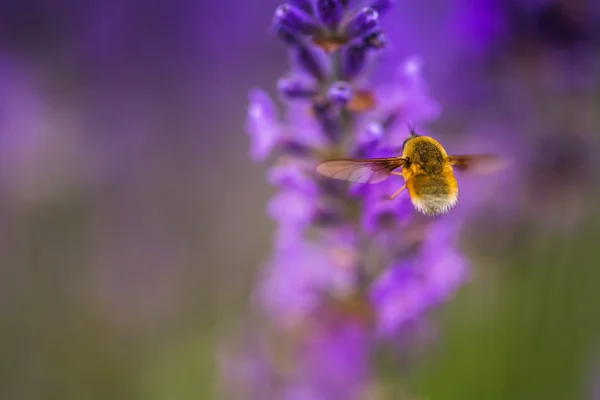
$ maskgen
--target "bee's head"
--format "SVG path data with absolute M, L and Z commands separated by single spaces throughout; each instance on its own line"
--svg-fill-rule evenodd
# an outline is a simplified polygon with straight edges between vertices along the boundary
M 408 142 L 413 139 L 419 136 L 420 135 L 417 135 L 413 126 L 414 125 L 408 124 L 409 132 L 410 132 L 408 137 L 404 140 L 402 147 L 403 151 Z

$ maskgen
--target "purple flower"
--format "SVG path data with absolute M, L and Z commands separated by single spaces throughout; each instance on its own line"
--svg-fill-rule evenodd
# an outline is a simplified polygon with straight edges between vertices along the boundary
M 387 99 L 374 111 L 376 118 L 383 119 L 385 125 L 393 125 L 393 129 L 389 129 L 387 144 L 391 146 L 400 146 L 406 138 L 406 129 L 407 123 L 416 124 L 433 120 L 440 114 L 441 108 L 438 102 L 430 97 L 427 85 L 423 77 L 423 62 L 419 57 L 413 56 L 407 58 L 397 67 L 396 78 L 393 84 L 382 85 L 375 90 L 377 98 Z
M 381 123 L 375 122 L 369 122 L 365 128 L 360 130 L 357 136 L 355 146 L 355 153 L 357 157 L 361 157 L 364 154 L 373 153 L 384 138 L 385 134 L 385 130 Z
M 314 80 L 301 76 L 286 76 L 279 79 L 277 86 L 279 91 L 287 98 L 309 98 L 314 96 L 319 92 L 318 84 Z
M 342 74 L 345 79 L 349 80 L 353 80 L 362 72 L 368 61 L 368 52 L 371 50 L 381 49 L 385 46 L 386 42 L 384 35 L 378 32 L 377 32 L 364 36 L 361 40 L 353 41 L 343 52 L 342 59 Z
M 370 377 L 369 365 L 371 338 L 361 326 L 348 322 L 341 323 L 326 323 L 312 331 L 310 336 L 299 347 L 294 379 L 282 398 L 291 400 L 318 399 L 350 399 L 357 398 L 364 393 Z
M 333 83 L 330 87 L 328 91 L 328 97 L 331 102 L 343 105 L 347 104 L 352 98 L 353 92 L 351 85 L 346 82 L 339 81 Z
M 402 185 L 401 181 L 390 180 L 390 181 L 378 186 L 377 189 L 371 189 L 365 196 L 365 204 L 361 223 L 364 230 L 369 233 L 374 234 L 385 228 L 390 228 L 393 223 L 396 228 L 408 220 L 414 214 L 414 208 L 407 193 L 391 201 L 388 197 L 397 190 Z
M 381 49 L 385 47 L 387 43 L 387 37 L 381 32 L 374 32 L 370 34 L 366 36 L 365 35 L 364 41 L 367 48 L 377 49 Z
M 411 261 L 402 262 L 386 271 L 380 276 L 371 289 L 371 298 L 378 311 L 378 327 L 379 333 L 385 336 L 392 336 L 404 325 L 414 320 L 431 307 L 435 306 L 449 298 L 464 282 L 468 276 L 468 265 L 466 260 L 450 242 L 450 235 L 457 233 L 453 227 L 437 225 L 423 244 L 420 254 Z
M 310 225 L 316 214 L 316 206 L 317 198 L 307 193 L 296 190 L 287 190 L 279 193 L 271 199 L 268 205 L 268 213 L 270 217 L 279 222 L 277 238 L 277 243 L 278 247 L 285 247 L 293 243 L 302 238 L 302 235 Z
M 342 295 L 350 291 L 354 282 L 354 276 L 356 265 L 356 256 L 352 237 L 343 237 L 337 238 L 331 238 L 320 243 L 297 240 L 294 245 L 279 249 L 266 264 L 258 294 L 258 301 L 262 308 L 279 324 L 283 326 L 289 326 L 302 321 L 318 308 L 324 292 Z
M 318 32 L 320 28 L 317 22 L 309 15 L 300 9 L 290 4 L 283 4 L 276 8 L 274 19 L 274 25 L 282 28 L 293 34 L 314 34 Z
M 253 90 L 250 94 L 250 104 L 248 108 L 248 116 L 246 129 L 251 138 L 251 157 L 256 160 L 261 161 L 268 157 L 273 149 L 283 137 L 283 130 L 278 120 L 276 107 L 268 95 L 268 94 L 260 90 Z
M 373 30 L 378 26 L 379 16 L 378 12 L 372 8 L 366 7 L 359 11 L 349 22 L 346 26 L 345 30 L 345 34 L 349 39 L 353 39 L 367 34 Z
M 468 262 L 463 254 L 458 251 L 456 245 L 456 238 L 459 228 L 454 222 L 450 221 L 448 223 L 435 225 L 430 229 L 429 234 L 422 246 L 420 260 L 424 272 L 427 276 L 427 290 L 430 298 L 435 303 L 443 301 L 449 297 L 468 279 L 469 275 Z
M 290 101 L 286 104 L 287 108 L 286 119 L 286 126 L 290 135 L 294 140 L 303 145 L 313 149 L 321 149 L 326 147 L 329 143 L 326 134 L 322 132 L 320 122 L 314 116 L 312 104 L 302 101 Z M 295 162 L 303 164 L 309 164 L 312 172 L 314 172 L 314 161 L 310 160 L 303 160 L 296 157 Z
M 414 265 L 407 263 L 402 263 L 387 270 L 380 276 L 371 289 L 371 296 L 377 310 L 378 316 L 378 332 L 385 335 L 391 335 L 396 332 L 399 327 L 408 322 L 420 316 L 425 306 L 425 294 L 423 291 L 423 284 L 414 269 Z
M 300 163 L 291 161 L 274 166 L 269 172 L 268 179 L 271 184 L 277 186 L 280 190 L 270 201 L 268 205 L 268 215 L 279 223 L 276 238 L 276 248 L 283 248 L 293 245 L 302 239 L 303 234 L 315 219 L 319 206 L 319 189 L 316 183 L 305 171 L 312 165 L 307 166 Z
M 289 74 L 279 80 L 277 86 L 285 107 L 285 121 L 280 121 L 273 103 L 263 91 L 252 91 L 247 130 L 252 139 L 252 157 L 261 161 L 275 149 L 278 157 L 267 178 L 277 191 L 268 204 L 267 213 L 277 223 L 273 251 L 260 273 L 254 303 L 267 322 L 260 331 L 283 343 L 291 361 L 284 374 L 275 374 L 279 366 L 260 361 L 261 367 L 272 368 L 278 385 L 260 398 L 299 399 L 345 399 L 363 396 L 372 374 L 370 359 L 383 340 L 396 338 L 408 324 L 420 321 L 429 309 L 449 299 L 468 277 L 468 264 L 453 242 L 458 226 L 447 219 L 439 220 L 417 218 L 407 191 L 391 201 L 388 197 L 404 185 L 403 177 L 393 176 L 378 184 L 347 184 L 316 175 L 316 164 L 328 158 L 367 158 L 397 156 L 409 132 L 406 126 L 434 119 L 439 112 L 439 105 L 429 96 L 420 58 L 410 57 L 400 64 L 394 81 L 375 89 L 362 77 L 387 41 L 379 26 L 379 18 L 395 1 L 370 1 L 371 8 L 340 0 L 318 0 L 312 3 L 298 1 L 278 7 L 274 20 L 278 33 L 290 51 L 292 62 Z
M 331 29 L 335 29 L 339 23 L 342 17 L 343 9 L 342 5 L 340 0 L 316 0 L 316 8 L 319 16 L 321 20 L 327 27 Z
M 318 187 L 315 181 L 308 175 L 306 171 L 310 166 L 306 166 L 292 160 L 288 162 L 276 165 L 269 170 L 267 178 L 271 184 L 283 189 L 298 190 L 310 195 L 317 196 Z
M 305 40 L 298 40 L 290 49 L 292 59 L 294 60 L 294 65 L 299 72 L 308 74 L 318 81 L 323 82 L 327 72 L 323 60 L 324 55 L 322 50 L 308 45 Z

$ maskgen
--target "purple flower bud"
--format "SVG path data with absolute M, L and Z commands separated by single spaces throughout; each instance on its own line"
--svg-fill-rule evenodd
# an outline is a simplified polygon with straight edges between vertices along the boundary
M 301 42 L 299 38 L 297 36 L 290 32 L 286 29 L 282 27 L 277 27 L 276 30 L 277 35 L 283 42 L 289 46 L 296 46 Z
M 354 321 L 330 321 L 324 317 L 318 328 L 304 338 L 301 355 L 294 359 L 294 365 L 302 372 L 301 379 L 297 379 L 287 387 L 280 399 L 291 400 L 357 399 L 374 398 L 364 396 L 370 373 L 369 366 L 371 339 L 368 329 Z
M 370 122 L 367 126 L 359 135 L 357 141 L 355 153 L 358 155 L 364 155 L 371 150 L 375 149 L 381 141 L 385 135 L 385 131 L 382 125 L 375 122 Z
M 373 187 L 366 195 L 363 215 L 361 223 L 364 230 L 369 233 L 375 233 L 382 230 L 388 229 L 392 229 L 404 223 L 410 219 L 414 212 L 414 208 L 408 196 L 402 196 L 394 201 L 390 201 L 385 197 L 397 190 L 400 185 L 391 181 L 382 187 L 384 188 L 373 190 Z
M 337 104 L 344 105 L 348 103 L 352 97 L 353 93 L 353 89 L 352 89 L 351 85 L 346 82 L 342 81 L 337 81 L 332 84 L 328 91 L 328 97 L 332 102 Z
M 292 155 L 302 157 L 304 157 L 312 155 L 311 148 L 305 143 L 299 141 L 296 139 L 286 138 L 280 142 L 280 147 L 283 152 L 288 155 Z
M 318 14 L 321 20 L 327 27 L 331 29 L 335 29 L 339 23 L 342 17 L 342 11 L 343 13 L 342 5 L 339 0 L 316 0 L 316 6 Z
M 375 32 L 366 36 L 363 41 L 365 45 L 366 46 L 373 49 L 380 49 L 384 48 L 387 44 L 387 38 L 383 33 L 379 32 Z
M 297 46 L 293 47 L 295 61 L 304 71 L 319 81 L 325 80 L 325 73 L 323 67 L 317 58 L 317 54 L 315 54 L 314 50 L 309 47 L 303 42 L 298 42 Z
M 285 29 L 292 33 L 309 35 L 317 33 L 320 29 L 320 27 L 314 19 L 299 8 L 287 3 L 277 6 L 274 17 L 274 25 Z
M 250 104 L 248 108 L 248 114 L 246 128 L 248 134 L 251 138 L 251 155 L 254 160 L 264 160 L 270 153 L 275 146 L 279 143 L 283 136 L 282 130 L 277 115 L 276 108 L 268 94 L 260 90 L 253 90 L 250 94 Z
M 428 309 L 441 303 L 453 295 L 457 290 L 468 278 L 468 263 L 464 256 L 456 250 L 453 235 L 456 231 L 454 226 L 445 224 L 433 226 L 421 248 L 419 255 L 410 262 L 402 262 L 388 269 L 376 280 L 371 288 L 371 298 L 378 311 L 378 323 L 380 333 L 386 335 L 392 334 L 409 321 L 413 320 Z
M 371 3 L 370 7 L 376 11 L 381 15 L 386 12 L 392 7 L 394 6 L 397 1 L 398 0 L 375 0 Z
M 371 142 L 373 141 L 378 142 L 384 137 L 385 132 L 381 124 L 375 122 L 371 122 L 373 123 L 368 124 L 367 128 L 363 131 L 363 133 L 362 137 L 367 140 Z
M 281 78 L 280 78 L 277 84 L 278 89 L 282 94 L 288 98 L 308 98 L 313 96 L 317 94 L 319 90 L 318 85 L 313 81 L 296 76 L 286 76 Z
M 347 238 L 340 237 L 337 243 L 315 243 L 300 239 L 289 243 L 275 252 L 263 270 L 262 284 L 258 293 L 260 303 L 265 311 L 276 318 L 277 322 L 285 324 L 289 321 L 305 315 L 319 306 L 320 298 L 323 292 L 337 293 L 344 292 L 352 278 L 353 270 L 351 266 L 352 257 L 340 257 L 340 249 L 353 247 L 353 243 L 343 243 Z
M 341 135 L 340 128 L 337 118 L 331 103 L 327 101 L 322 103 L 316 103 L 313 105 L 313 109 L 315 116 L 320 124 L 323 132 L 329 139 L 332 143 L 336 143 L 340 138 Z
M 361 72 L 365 65 L 366 61 L 366 47 L 362 45 L 352 45 L 345 49 L 343 56 L 342 67 L 342 74 L 345 79 L 350 80 L 354 78 Z
M 367 7 L 360 11 L 350 20 L 346 26 L 345 30 L 345 34 L 349 40 L 357 37 L 362 36 L 368 33 L 377 27 L 379 18 L 378 12 L 371 8 Z
M 271 199 L 267 207 L 267 213 L 273 220 L 277 221 L 281 228 L 284 228 L 283 236 L 279 242 L 283 245 L 289 242 L 285 238 L 300 237 L 311 222 L 315 214 L 318 198 L 313 194 L 297 190 L 283 190 Z
M 416 319 L 428 307 L 428 302 L 420 278 L 415 271 L 415 268 L 409 263 L 404 262 L 399 265 L 389 268 L 380 276 L 378 277 L 371 290 L 371 299 L 376 306 L 378 311 L 378 325 L 379 333 L 385 335 L 392 335 L 396 332 L 398 328 L 407 323 Z

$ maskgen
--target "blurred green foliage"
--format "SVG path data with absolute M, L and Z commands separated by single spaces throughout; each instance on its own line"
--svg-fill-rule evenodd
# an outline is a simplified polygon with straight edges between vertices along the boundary
M 476 279 L 461 291 L 458 297 L 447 306 L 441 322 L 441 341 L 428 359 L 421 364 L 414 378 L 415 392 L 423 394 L 425 399 L 499 399 L 527 400 L 532 399 L 557 400 L 590 399 L 594 368 L 600 360 L 595 359 L 600 341 L 600 255 L 600 217 L 588 219 L 580 229 L 570 232 L 542 232 L 531 228 L 521 235 L 514 248 L 506 249 L 504 257 L 492 266 L 475 258 Z M 596 377 L 600 379 L 599 369 Z

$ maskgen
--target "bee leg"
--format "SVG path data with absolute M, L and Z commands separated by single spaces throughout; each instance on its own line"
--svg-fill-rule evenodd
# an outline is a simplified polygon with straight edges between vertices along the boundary
M 400 194 L 406 187 L 404 184 L 402 187 L 389 197 L 391 198 L 389 199 L 393 199 L 392 200 Z
M 392 171 L 394 172 L 389 173 L 392 175 L 400 176 L 404 177 L 403 176 L 402 172 Z

